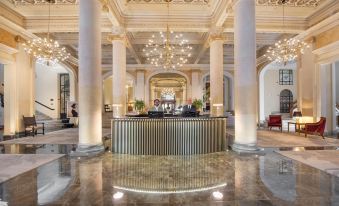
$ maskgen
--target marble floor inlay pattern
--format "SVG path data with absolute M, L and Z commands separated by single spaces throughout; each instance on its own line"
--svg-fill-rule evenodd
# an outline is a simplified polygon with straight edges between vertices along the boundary
M 186 156 L 143 156 L 119 155 L 108 152 L 92 158 L 73 158 L 66 156 L 17 176 L 0 184 L 0 199 L 10 205 L 132 205 L 244 205 L 248 206 L 255 205 L 305 205 L 309 206 L 322 205 L 339 205 L 339 178 L 317 169 L 296 161 L 292 161 L 288 158 L 274 152 L 255 154 L 239 154 L 231 151 L 211 154 Z M 29 149 L 31 153 L 48 153 L 55 151 L 69 153 L 71 147 L 58 147 L 46 145 L 42 148 Z M 24 149 L 20 151 L 28 151 Z

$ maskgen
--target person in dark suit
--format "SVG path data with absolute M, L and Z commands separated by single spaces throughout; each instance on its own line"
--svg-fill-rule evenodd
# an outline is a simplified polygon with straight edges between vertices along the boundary
M 193 104 L 192 106 L 192 101 L 193 100 L 189 99 L 187 100 L 187 104 L 184 106 L 182 111 L 183 113 L 188 112 L 197 112 L 196 108 Z
M 148 111 L 152 111 L 155 112 L 153 111 L 163 112 L 163 109 L 161 103 L 160 105 L 160 100 L 159 99 L 155 99 L 154 102 L 154 106 Z

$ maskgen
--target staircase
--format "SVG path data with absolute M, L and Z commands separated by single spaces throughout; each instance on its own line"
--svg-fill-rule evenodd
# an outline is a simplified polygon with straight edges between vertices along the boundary
M 44 123 L 45 125 L 45 132 L 50 132 L 65 129 L 63 128 L 64 124 L 60 121 L 62 120 L 56 119 L 52 119 L 50 120 L 37 120 L 37 123 Z
M 50 132 L 60 130 L 65 128 L 63 128 L 64 124 L 61 121 L 60 119 L 54 119 L 45 114 L 41 112 L 36 110 L 35 113 L 35 115 L 37 123 L 44 123 L 45 125 L 45 132 Z
M 36 120 L 38 121 L 53 120 L 51 117 L 37 110 L 36 109 L 35 114 Z

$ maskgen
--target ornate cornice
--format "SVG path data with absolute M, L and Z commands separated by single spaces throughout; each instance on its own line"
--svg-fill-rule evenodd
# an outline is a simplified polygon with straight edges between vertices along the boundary
M 322 3 L 326 0 L 287 0 L 285 5 L 287 6 L 294 7 L 315 7 L 320 6 L 318 5 Z M 282 4 L 282 0 L 256 0 L 256 4 L 262 6 L 281 6 Z
M 193 4 L 202 5 L 206 5 L 212 0 L 127 0 L 127 3 L 130 4 L 145 4 L 149 3 L 150 4 L 157 4 L 161 3 L 164 4 L 168 3 L 175 4 Z
M 49 2 L 45 0 L 6 0 L 16 5 L 35 5 L 48 4 Z M 63 5 L 66 4 L 78 4 L 79 2 L 79 0 L 54 0 L 53 4 Z

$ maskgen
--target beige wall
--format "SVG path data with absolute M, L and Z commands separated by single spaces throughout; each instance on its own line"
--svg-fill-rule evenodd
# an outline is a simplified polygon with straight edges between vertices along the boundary
M 297 96 L 296 87 L 296 72 L 297 71 L 293 70 L 293 85 L 280 85 L 279 82 L 279 69 L 268 69 L 264 75 L 264 105 L 265 117 L 268 117 L 270 114 L 275 113 L 279 113 L 280 111 L 280 92 L 286 89 L 290 90 L 292 92 L 293 96 L 293 100 L 296 100 Z
M 338 60 L 335 64 L 335 76 L 336 74 L 335 79 L 335 88 L 336 92 L 335 90 L 336 98 L 336 103 L 339 104 L 339 62 Z
M 337 26 L 324 32 L 320 34 L 315 37 L 315 49 L 318 49 L 325 46 L 330 44 L 339 40 L 339 26 Z
M 52 118 L 59 118 L 60 112 L 60 99 L 59 82 L 60 84 L 59 74 L 64 73 L 68 73 L 70 78 L 70 101 L 75 101 L 75 82 L 73 74 L 69 72 L 66 68 L 58 64 L 53 67 L 48 67 L 44 65 L 40 64 L 35 64 L 35 100 L 51 108 L 56 110 L 51 110 L 36 103 L 35 106 L 36 110 L 43 113 Z
M 17 44 L 17 42 L 15 40 L 15 36 L 9 32 L 1 28 L 0 29 L 0 43 L 1 43 L 10 47 L 15 48 L 16 48 Z

